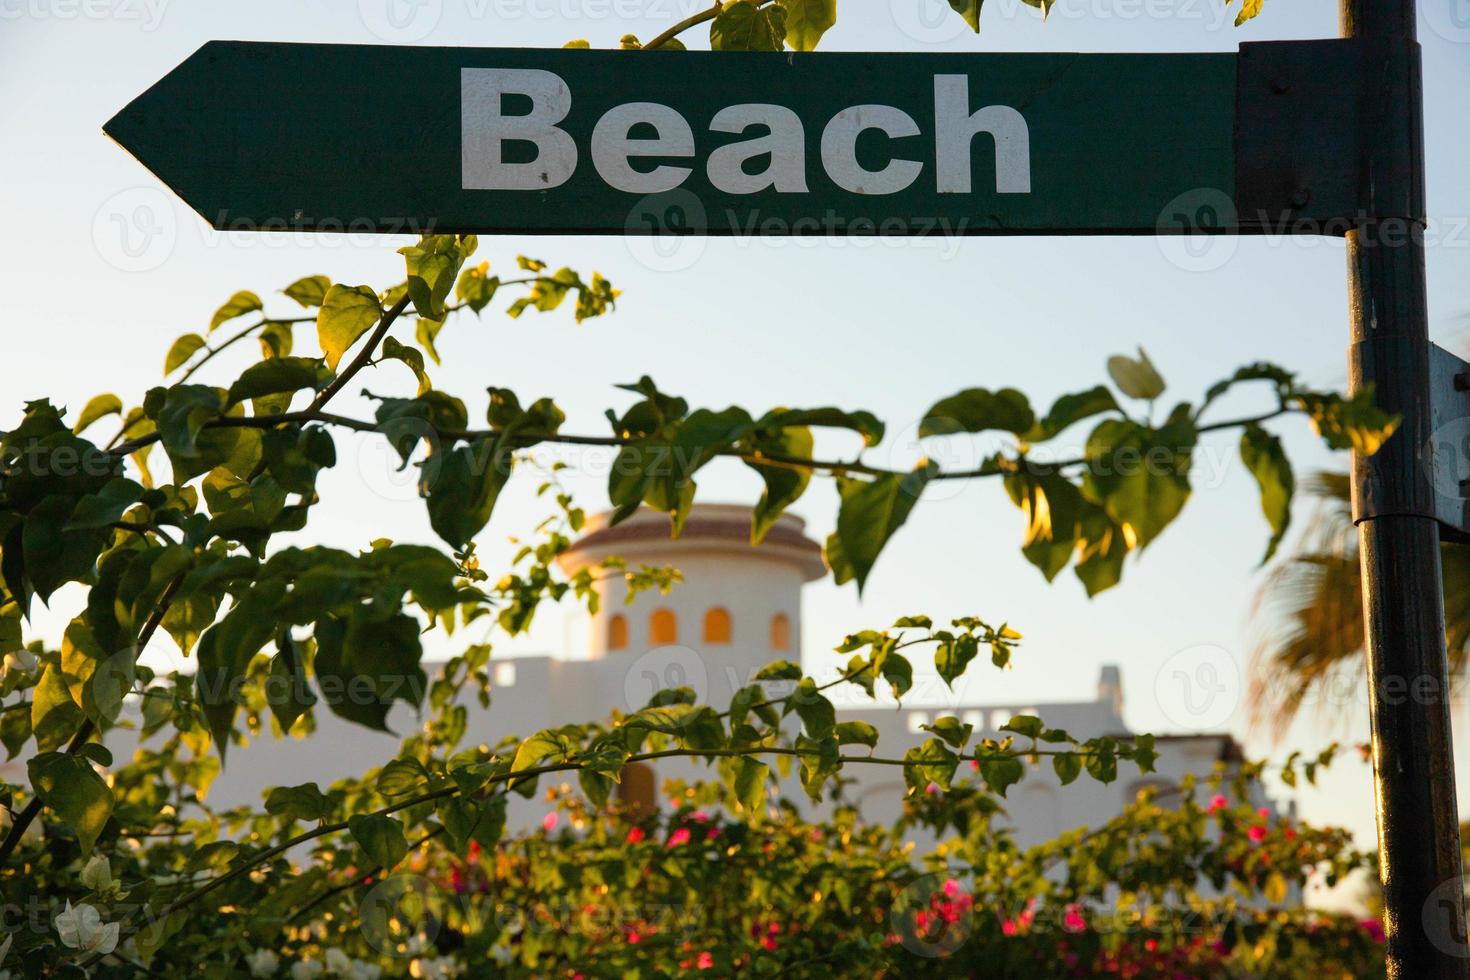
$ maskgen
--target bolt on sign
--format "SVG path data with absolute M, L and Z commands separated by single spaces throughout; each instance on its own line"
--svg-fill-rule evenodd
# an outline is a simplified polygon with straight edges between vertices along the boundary
M 644 234 L 665 232 L 723 234 L 1146 234 L 1257 229 L 1239 215 L 1237 130 L 1243 62 L 1236 54 L 798 54 L 390 47 L 212 41 L 106 123 L 105 129 L 217 228 L 310 231 Z M 1313 194 L 1293 185 L 1266 211 L 1320 220 L 1337 215 L 1336 193 Z M 1284 113 L 1255 109 L 1266 127 Z

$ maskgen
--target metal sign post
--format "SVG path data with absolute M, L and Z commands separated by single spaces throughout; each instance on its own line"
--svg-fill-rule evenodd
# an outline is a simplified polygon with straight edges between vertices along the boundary
M 1414 0 L 1341 0 L 1342 34 L 1362 47 L 1360 172 L 1364 219 L 1347 237 L 1351 328 L 1350 385 L 1355 390 L 1371 386 L 1379 405 L 1402 416 L 1400 428 L 1376 456 L 1353 458 L 1353 509 L 1359 531 L 1377 813 L 1389 977 L 1408 979 L 1470 977 L 1470 950 L 1466 943 L 1457 810 L 1451 740 L 1445 630 L 1433 459 L 1433 400 L 1451 393 L 1431 391 L 1424 251 L 1422 98 Z

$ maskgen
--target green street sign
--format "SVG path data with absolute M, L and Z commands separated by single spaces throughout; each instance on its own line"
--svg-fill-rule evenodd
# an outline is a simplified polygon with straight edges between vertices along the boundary
M 313 231 L 647 234 L 1130 234 L 1271 230 L 1266 220 L 1251 217 L 1238 184 L 1241 101 L 1264 103 L 1236 54 L 796 54 L 391 47 L 212 41 L 106 123 L 105 130 L 218 229 Z M 1321 220 L 1342 214 L 1341 192 L 1302 196 L 1294 186 L 1260 213 Z M 1293 134 L 1270 135 L 1278 112 L 1262 111 L 1252 138 L 1270 154 L 1295 147 Z M 1264 170 L 1282 172 L 1274 156 Z

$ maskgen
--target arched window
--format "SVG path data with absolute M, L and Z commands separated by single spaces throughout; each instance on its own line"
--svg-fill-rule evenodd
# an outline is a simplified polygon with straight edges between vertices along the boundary
M 608 620 L 608 628 L 607 647 L 611 650 L 622 650 L 628 646 L 628 624 L 623 614 L 615 614 Z
M 649 623 L 649 642 L 653 645 L 673 644 L 678 642 L 677 616 L 669 609 L 659 609 L 652 613 Z
M 787 651 L 791 649 L 791 632 L 789 619 L 785 613 L 777 613 L 772 617 L 770 625 L 770 648 L 777 651 Z
M 703 625 L 703 641 L 708 644 L 729 644 L 732 640 L 732 624 L 729 612 L 721 607 L 714 607 L 706 612 Z

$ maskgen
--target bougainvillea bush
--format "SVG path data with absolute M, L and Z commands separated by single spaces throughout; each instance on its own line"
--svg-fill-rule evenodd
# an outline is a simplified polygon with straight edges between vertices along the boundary
M 494 386 L 468 402 L 431 381 L 448 335 L 499 302 L 513 319 L 570 308 L 580 322 L 610 314 L 618 294 L 607 280 L 521 256 L 503 278 L 473 256 L 474 236 L 430 235 L 403 249 L 404 279 L 382 290 L 308 275 L 268 301 L 244 289 L 166 350 L 165 381 L 131 403 L 114 394 L 30 401 L 0 433 L 0 738 L 14 767 L 1 786 L 0 888 L 7 910 L 1 967 L 17 975 L 295 976 L 447 975 L 904 974 L 923 968 L 978 975 L 1349 975 L 1375 959 L 1375 935 L 1355 922 L 1303 911 L 1295 899 L 1309 875 L 1334 880 L 1364 864 L 1342 834 L 1269 820 L 1241 804 L 1260 768 L 1205 775 L 1219 786 L 1140 802 L 1116 821 L 1022 851 L 995 818 L 1010 788 L 1044 765 L 1064 784 L 1153 768 L 1152 738 L 1081 737 L 1021 715 L 994 739 L 943 716 L 908 744 L 881 746 L 871 725 L 838 721 L 826 692 L 839 685 L 905 697 L 919 657 L 951 684 L 979 661 L 1004 670 L 1022 642 L 1018 629 L 989 619 L 912 616 L 841 640 L 836 677 L 813 678 L 796 662 L 771 662 L 726 704 L 703 704 L 689 688 L 661 690 L 645 706 L 484 745 L 463 745 L 470 706 L 495 712 L 489 665 L 497 642 L 526 630 L 543 602 L 598 603 L 600 580 L 617 575 L 637 592 L 678 587 L 678 571 L 606 561 L 566 579 L 555 566 L 584 520 L 539 447 L 571 443 L 606 453 L 614 521 L 647 506 L 669 513 L 677 534 L 705 465 L 747 465 L 763 480 L 751 540 L 812 487 L 831 485 L 839 508 L 824 554 L 835 581 L 859 586 L 934 480 L 997 480 L 1023 515 L 1022 552 L 1048 580 L 1070 567 L 1092 595 L 1119 584 L 1127 567 L 1189 502 L 1191 461 L 1203 441 L 1231 434 L 1260 489 L 1270 551 L 1285 533 L 1294 479 L 1274 426 L 1303 418 L 1332 447 L 1372 452 L 1396 425 L 1366 397 L 1311 390 L 1279 366 L 1253 364 L 1164 411 L 1165 380 L 1144 354 L 1109 361 L 1111 383 L 1057 396 L 1043 412 L 1015 388 L 968 388 L 927 409 L 922 436 L 1003 438 L 1005 447 L 971 470 L 893 469 L 864 461 L 885 427 L 870 411 L 830 407 L 698 408 L 646 378 L 624 385 L 605 418 L 575 432 L 556 401 Z M 207 789 L 228 776 L 230 747 L 255 738 L 296 738 L 307 753 L 319 713 L 383 732 L 394 707 L 418 718 L 394 756 L 335 786 L 282 782 L 251 809 L 214 812 Z M 366 527 L 355 549 L 311 544 L 320 472 L 335 465 L 341 438 L 384 440 L 418 476 L 433 541 L 388 541 Z M 483 568 L 475 546 L 511 478 L 537 480 L 549 515 L 508 568 Z M 655 813 L 617 813 L 615 787 L 630 764 L 675 756 L 705 762 L 709 778 Z M 856 765 L 900 768 L 911 811 L 899 827 L 869 827 L 840 805 L 844 774 Z M 505 835 L 507 794 L 554 796 L 538 833 Z M 789 771 L 806 795 L 838 805 L 831 820 L 803 822 L 776 791 Z M 1236 384 L 1262 389 L 1268 404 L 1246 418 L 1214 418 L 1216 398 Z M 1080 425 L 1090 428 L 1075 459 L 1035 452 Z M 147 651 L 171 643 L 188 659 L 186 670 L 157 674 Z M 42 635 L 31 616 L 42 603 L 71 616 L 60 635 Z M 814 429 L 853 443 L 844 458 L 817 456 Z M 337 404 L 372 378 L 366 415 Z M 1310 779 L 1325 760 L 1290 757 L 1286 770 Z M 903 843 L 917 827 L 939 847 L 919 854 Z

